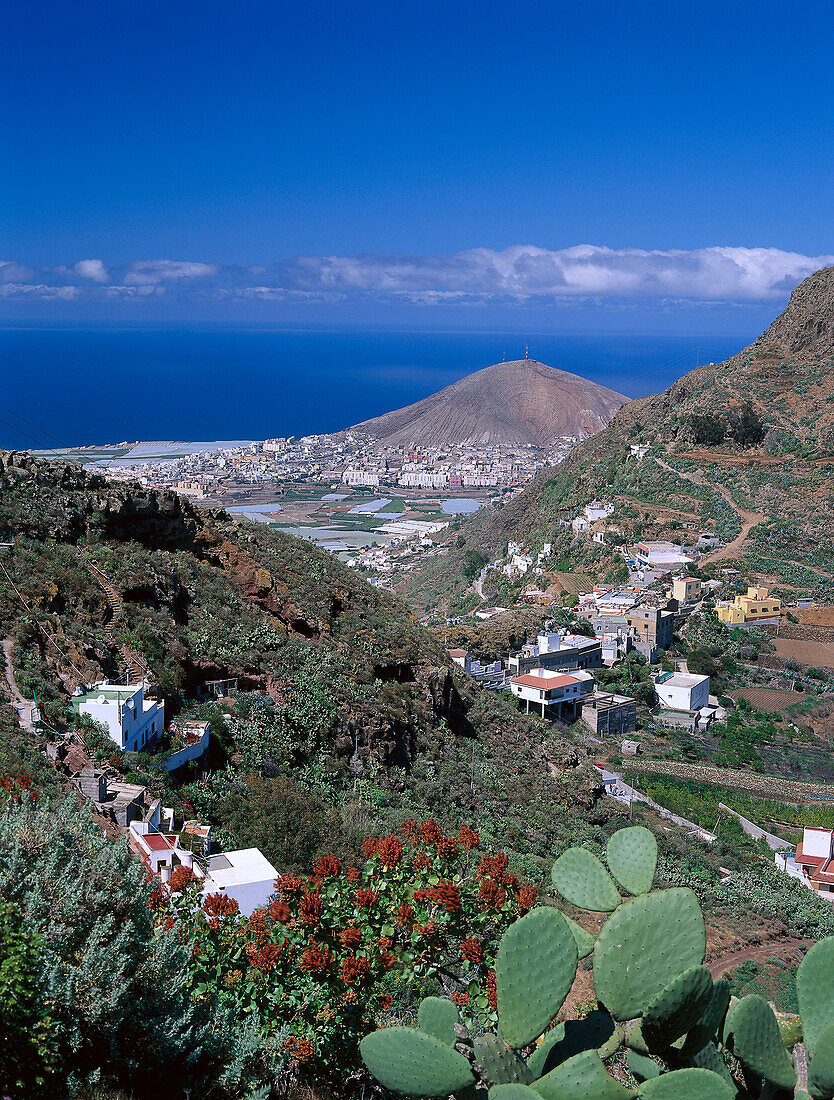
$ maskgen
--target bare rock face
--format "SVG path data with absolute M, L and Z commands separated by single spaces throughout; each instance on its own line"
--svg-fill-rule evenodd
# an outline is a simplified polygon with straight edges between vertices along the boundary
M 390 445 L 415 445 L 426 446 L 512 444 L 547 446 L 560 436 L 592 434 L 604 428 L 627 399 L 618 393 L 573 374 L 556 369 L 534 360 L 519 360 L 490 366 L 466 377 L 417 403 L 356 425 L 353 430 L 370 433 Z

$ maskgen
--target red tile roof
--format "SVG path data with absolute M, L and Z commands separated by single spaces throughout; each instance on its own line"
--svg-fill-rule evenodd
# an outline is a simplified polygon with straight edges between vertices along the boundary
M 577 678 L 564 674 L 545 677 L 540 677 L 527 674 L 512 679 L 510 683 L 539 688 L 546 690 L 550 690 L 559 687 L 581 683 Z
M 148 833 L 141 838 L 152 851 L 165 851 L 170 850 L 173 846 L 168 837 L 162 834 L 154 833 Z

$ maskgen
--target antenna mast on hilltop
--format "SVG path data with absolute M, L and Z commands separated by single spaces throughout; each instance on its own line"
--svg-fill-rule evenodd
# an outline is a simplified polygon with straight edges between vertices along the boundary
M 529 360 L 529 345 L 525 345 L 525 360 Z

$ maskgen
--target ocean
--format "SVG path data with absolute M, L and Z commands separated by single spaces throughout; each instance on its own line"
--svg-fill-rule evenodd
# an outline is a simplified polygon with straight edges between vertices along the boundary
M 502 359 L 522 358 L 528 343 L 530 357 L 583 376 L 632 397 L 660 391 L 700 362 L 720 361 L 743 347 L 745 339 L 699 337 L 527 334 L 412 331 L 309 331 L 255 327 L 133 328 L 18 327 L 0 328 L 0 447 L 28 448 L 157 440 L 255 439 L 333 431 L 414 402 L 470 373 Z

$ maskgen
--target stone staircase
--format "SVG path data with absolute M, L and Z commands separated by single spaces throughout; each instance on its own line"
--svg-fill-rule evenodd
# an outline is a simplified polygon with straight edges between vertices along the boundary
M 118 649 L 130 682 L 135 683 L 142 681 L 149 675 L 149 670 L 140 656 L 124 643 L 116 640 L 114 633 L 116 623 L 121 619 L 123 612 L 123 601 L 121 595 L 106 575 L 88 556 L 84 549 L 79 547 L 78 551 L 82 561 L 104 591 L 109 607 L 110 613 L 103 627 L 113 647 Z

